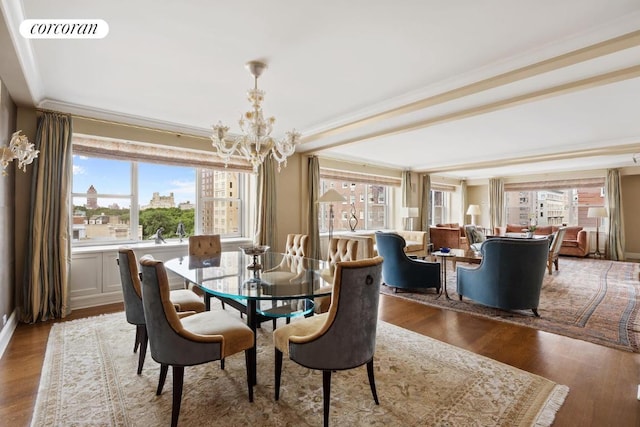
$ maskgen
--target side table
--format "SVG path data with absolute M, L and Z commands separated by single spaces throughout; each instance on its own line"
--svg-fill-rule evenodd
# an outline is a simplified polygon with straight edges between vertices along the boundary
M 447 277 L 446 260 L 451 257 L 455 263 L 456 254 L 451 252 L 436 251 L 431 253 L 431 255 L 435 256 L 440 259 L 442 275 L 442 288 L 440 293 L 437 298 L 439 298 L 442 294 L 444 288 L 444 292 L 446 299 L 451 299 L 448 294 L 446 286 L 447 280 L 446 282 Z

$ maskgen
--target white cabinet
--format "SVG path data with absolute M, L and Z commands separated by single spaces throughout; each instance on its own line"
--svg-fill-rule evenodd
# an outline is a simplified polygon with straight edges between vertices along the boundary
M 72 249 L 72 255 L 70 277 L 70 298 L 71 309 L 75 309 L 96 306 L 123 301 L 119 269 L 116 260 L 118 256 L 118 245 L 105 245 L 103 246 L 77 247 Z M 133 249 L 138 259 L 143 256 L 148 254 L 159 260 L 163 261 L 187 255 L 188 249 L 188 244 L 186 240 L 182 242 L 169 240 L 166 244 L 158 245 L 147 242 L 128 246 Z M 248 239 L 229 239 L 222 242 L 222 251 L 232 251 L 237 250 L 239 245 L 249 243 Z M 172 290 L 184 287 L 183 279 L 171 272 L 167 272 Z
M 76 309 L 118 302 L 123 301 L 119 268 L 116 261 L 118 256 L 118 246 L 102 246 L 98 247 L 73 248 L 70 275 L 70 290 L 71 308 Z M 157 245 L 145 243 L 137 245 L 130 245 L 138 259 L 147 254 L 151 255 L 156 259 L 164 261 L 188 254 L 186 241 L 182 243 L 175 242 L 162 245 Z M 176 289 L 184 286 L 183 280 L 171 272 L 167 272 L 172 289 Z

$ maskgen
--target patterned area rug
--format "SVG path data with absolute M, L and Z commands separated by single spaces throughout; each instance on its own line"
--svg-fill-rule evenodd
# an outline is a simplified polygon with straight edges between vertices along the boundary
M 429 305 L 458 311 L 518 324 L 607 346 L 634 352 L 640 352 L 640 282 L 638 278 L 640 264 L 635 263 L 564 257 L 559 259 L 559 272 L 554 270 L 552 275 L 545 274 L 538 311 L 541 317 L 535 318 L 530 310 L 510 312 L 483 306 L 467 298 L 460 302 L 456 289 L 456 274 L 453 270 L 451 262 L 447 262 L 447 288 L 452 300 L 447 300 L 443 296 L 437 299 L 433 290 L 422 292 L 396 292 L 385 286 L 381 288 L 383 293 L 414 300 Z M 458 263 L 459 266 L 474 268 L 470 264 Z
M 380 321 L 375 362 L 375 375 L 380 404 L 376 406 L 371 395 L 365 367 L 335 373 L 332 378 L 331 425 L 370 426 L 550 426 L 569 389 L 532 374 L 392 325 Z M 135 329 L 126 322 L 123 312 L 57 324 L 51 329 L 32 426 L 88 425 L 95 426 L 145 426 L 168 425 L 170 421 L 172 382 L 169 374 L 162 396 L 155 395 L 160 366 L 148 356 L 142 375 L 136 376 L 137 355 L 132 353 Z M 224 372 L 218 362 L 185 368 L 185 386 L 179 424 L 185 426 L 219 425 L 224 426 L 317 426 L 322 424 L 322 373 L 303 368 L 288 360 L 284 361 L 280 401 L 274 402 L 273 377 L 273 349 L 270 326 L 265 324 L 258 332 L 258 380 L 253 403 L 248 402 L 243 354 L 239 354 L 227 359 Z

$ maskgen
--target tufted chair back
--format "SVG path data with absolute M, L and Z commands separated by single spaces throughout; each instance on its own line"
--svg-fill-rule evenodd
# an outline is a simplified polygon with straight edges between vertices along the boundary
M 292 255 L 296 256 L 307 257 L 309 253 L 309 240 L 308 235 L 304 234 L 288 234 L 285 249 L 285 255 Z
M 355 261 L 357 258 L 358 244 L 358 240 L 342 238 L 332 238 L 329 243 L 327 260 L 330 267 L 331 273 L 333 273 L 337 262 L 348 261 Z
M 189 255 L 192 256 L 208 257 L 218 255 L 222 252 L 221 247 L 220 234 L 214 234 L 212 235 L 199 235 L 189 236 L 189 243 L 188 247 Z

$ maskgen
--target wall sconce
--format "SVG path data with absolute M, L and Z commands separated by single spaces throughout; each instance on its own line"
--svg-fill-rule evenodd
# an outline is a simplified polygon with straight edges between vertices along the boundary
M 18 161 L 18 168 L 26 172 L 26 165 L 31 164 L 38 155 L 40 150 L 34 150 L 34 144 L 30 143 L 25 135 L 21 135 L 22 130 L 20 130 L 13 133 L 9 145 L 6 147 L 0 147 L 0 164 L 3 168 L 2 175 L 4 176 L 8 175 L 6 169 L 9 163 L 17 159 Z

